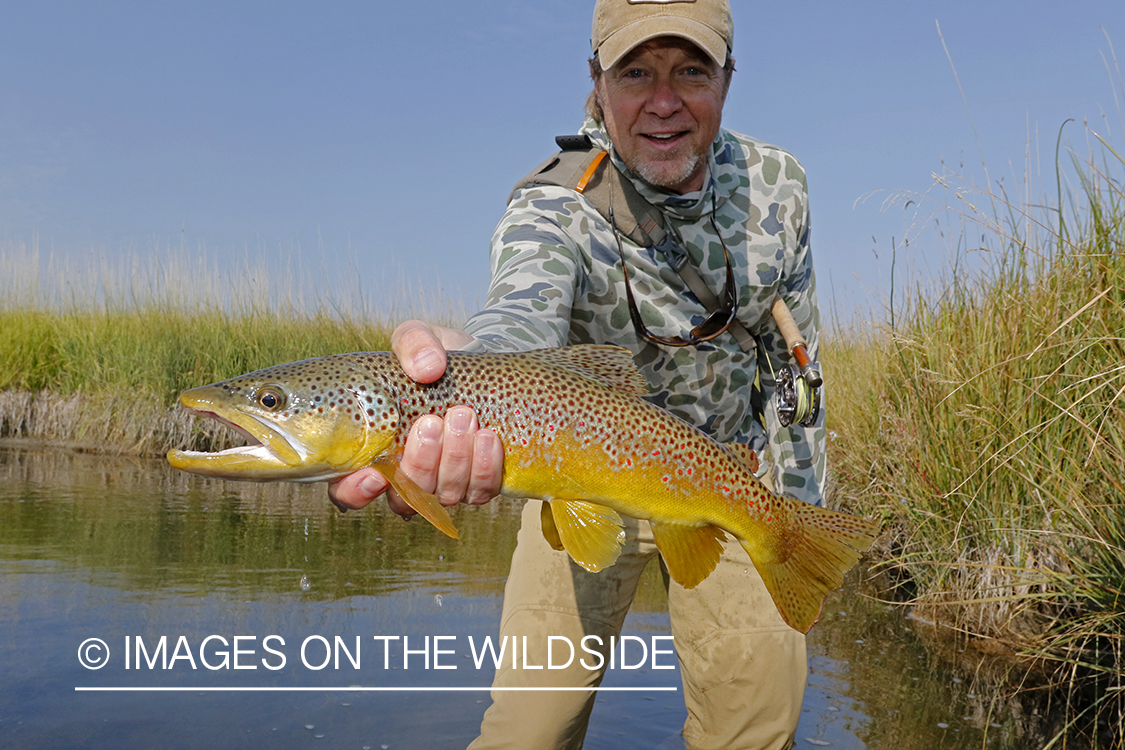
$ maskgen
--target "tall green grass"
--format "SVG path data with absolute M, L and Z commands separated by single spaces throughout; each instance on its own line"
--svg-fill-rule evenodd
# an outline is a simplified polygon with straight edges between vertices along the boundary
M 378 296 L 385 301 L 377 310 L 355 289 L 344 300 L 318 291 L 282 268 L 263 271 L 247 265 L 223 269 L 201 257 L 170 249 L 143 256 L 127 253 L 112 262 L 95 254 L 86 259 L 43 256 L 35 246 L 11 243 L 0 247 L 0 437 L 43 439 L 135 453 L 160 453 L 172 446 L 209 445 L 225 440 L 224 432 L 190 422 L 173 406 L 178 392 L 277 363 L 342 352 L 387 349 L 392 316 L 404 317 L 412 307 L 403 284 Z M 419 314 L 451 323 L 459 319 L 453 305 L 428 304 L 421 297 L 412 305 Z
M 962 203 L 953 209 L 985 239 L 974 271 L 959 270 L 942 288 L 897 295 L 892 327 L 844 336 L 825 357 L 833 393 L 831 457 L 839 498 L 854 508 L 883 517 L 892 531 L 883 550 L 884 568 L 918 616 L 1003 643 L 1033 658 L 1074 700 L 1075 710 L 1113 722 L 1120 738 L 1125 707 L 1125 308 L 1125 160 L 1098 138 L 1091 158 L 1074 161 L 1075 189 L 1066 203 L 1048 208 L 1016 204 L 1002 192 L 973 195 L 974 185 L 949 183 Z M 997 214 L 985 214 L 975 207 L 996 202 Z

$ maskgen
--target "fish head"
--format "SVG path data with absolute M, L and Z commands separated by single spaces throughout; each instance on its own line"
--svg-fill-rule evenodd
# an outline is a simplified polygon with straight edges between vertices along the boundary
M 226 479 L 246 481 L 331 481 L 370 464 L 374 459 L 393 450 L 399 428 L 399 414 L 388 385 L 369 369 L 346 354 L 280 365 L 184 392 L 179 399 L 182 406 L 193 414 L 216 419 L 246 436 L 250 444 L 213 453 L 173 450 L 166 457 L 173 466 L 184 471 Z

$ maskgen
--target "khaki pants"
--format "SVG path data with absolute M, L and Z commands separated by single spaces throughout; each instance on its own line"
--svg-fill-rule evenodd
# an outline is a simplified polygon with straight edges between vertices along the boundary
M 672 634 L 681 669 L 688 718 L 682 733 L 689 749 L 720 748 L 727 750 L 779 750 L 791 746 L 800 713 L 807 672 L 804 636 L 785 625 L 745 551 L 731 538 L 715 571 L 692 591 L 666 579 Z M 553 550 L 543 539 L 540 522 L 541 501 L 527 501 L 506 588 L 500 636 L 514 636 L 521 646 L 516 669 L 509 656 L 495 675 L 493 687 L 548 686 L 599 686 L 605 671 L 590 671 L 578 661 L 584 655 L 590 665 L 597 661 L 578 646 L 585 635 L 599 635 L 607 665 L 610 637 L 619 635 L 645 565 L 657 554 L 648 522 L 625 517 L 626 539 L 618 563 L 594 575 L 575 565 L 566 553 Z M 481 736 L 470 745 L 471 750 L 581 748 L 596 694 L 592 691 L 494 692 L 482 723 Z M 576 657 L 568 669 L 523 669 L 523 636 L 527 637 L 527 665 L 546 665 L 548 636 L 565 636 L 575 647 Z M 565 662 L 556 648 L 555 663 Z

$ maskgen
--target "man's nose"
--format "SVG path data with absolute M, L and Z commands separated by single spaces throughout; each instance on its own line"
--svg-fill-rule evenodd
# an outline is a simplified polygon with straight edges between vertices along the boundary
M 666 118 L 676 113 L 683 105 L 682 99 L 672 82 L 667 79 L 660 79 L 656 83 L 646 103 L 646 110 L 659 117 Z

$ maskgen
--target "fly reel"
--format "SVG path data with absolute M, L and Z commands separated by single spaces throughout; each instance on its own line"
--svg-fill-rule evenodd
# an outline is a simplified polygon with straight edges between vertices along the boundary
M 814 423 L 819 413 L 820 397 L 818 389 L 811 386 L 798 368 L 792 364 L 781 365 L 776 375 L 776 386 L 775 393 L 777 401 L 776 409 L 780 424 L 785 427 L 795 423 L 808 427 Z
M 782 365 L 779 372 L 775 373 L 777 409 L 780 424 L 785 428 L 794 423 L 808 427 L 814 423 L 819 413 L 820 399 L 818 388 L 822 385 L 823 380 L 817 367 L 809 358 L 805 342 L 788 308 L 781 297 L 777 297 L 772 307 L 772 314 L 786 342 L 788 348 L 796 364 Z

